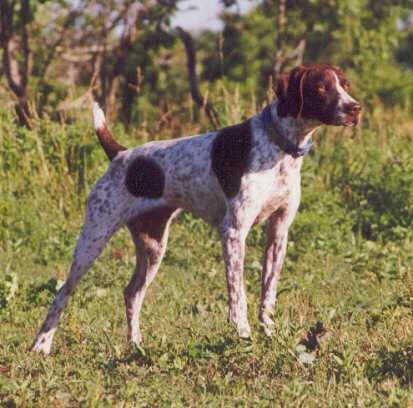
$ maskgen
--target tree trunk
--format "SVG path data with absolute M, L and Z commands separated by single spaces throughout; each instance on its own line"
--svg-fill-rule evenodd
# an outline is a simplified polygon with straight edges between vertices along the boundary
M 7 0 L 0 0 L 0 41 L 3 52 L 3 68 L 7 81 L 8 86 L 16 98 L 15 109 L 19 123 L 29 128 L 33 128 L 34 116 L 28 102 L 27 91 L 31 68 L 31 52 L 29 42 L 28 26 L 32 18 L 29 0 L 20 0 L 20 9 L 19 13 L 20 31 L 18 36 L 16 26 L 14 23 L 15 11 L 15 2 Z M 20 51 L 21 58 L 17 55 Z
M 188 82 L 189 80 L 191 94 L 192 98 L 198 107 L 205 112 L 209 119 L 213 127 L 216 129 L 220 127 L 220 123 L 215 110 L 210 102 L 206 102 L 200 91 L 198 78 L 196 72 L 196 52 L 192 36 L 187 32 L 180 27 L 177 27 L 178 33 L 185 47 L 187 58 Z
M 279 0 L 278 14 L 276 15 L 275 28 L 276 26 L 275 49 L 275 59 L 273 67 L 273 74 L 276 80 L 282 72 L 285 60 L 285 52 L 286 54 L 285 46 L 284 35 L 286 20 L 286 0 Z

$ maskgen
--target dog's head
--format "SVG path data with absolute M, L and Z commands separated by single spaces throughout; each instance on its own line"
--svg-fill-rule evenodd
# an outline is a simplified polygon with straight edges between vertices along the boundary
M 349 95 L 350 85 L 346 79 L 342 70 L 336 66 L 324 64 L 305 64 L 295 68 L 288 74 L 283 74 L 279 79 L 276 90 L 276 94 L 279 102 L 278 107 L 278 113 L 281 117 L 290 116 L 297 118 L 300 117 L 304 119 L 314 119 L 324 124 L 342 126 L 354 126 L 358 124 L 360 116 L 361 108 L 360 104 Z

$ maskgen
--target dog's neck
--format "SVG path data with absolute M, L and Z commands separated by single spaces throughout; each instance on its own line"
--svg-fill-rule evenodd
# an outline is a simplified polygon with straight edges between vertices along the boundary
M 271 116 L 273 128 L 277 134 L 286 139 L 298 147 L 306 146 L 314 131 L 320 126 L 320 122 L 311 119 L 295 118 L 290 116 L 282 117 L 278 114 L 278 101 L 271 102 Z

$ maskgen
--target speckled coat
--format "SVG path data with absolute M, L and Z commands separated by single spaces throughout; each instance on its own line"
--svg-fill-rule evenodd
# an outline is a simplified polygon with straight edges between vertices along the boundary
M 170 221 L 181 211 L 189 211 L 217 228 L 222 242 L 228 291 L 229 317 L 241 337 L 250 337 L 251 331 L 247 316 L 247 304 L 243 278 L 243 269 L 246 237 L 252 225 L 267 221 L 267 242 L 263 264 L 261 302 L 259 317 L 266 334 L 271 335 L 273 324 L 271 317 L 276 299 L 276 288 L 287 246 L 288 230 L 298 209 L 300 198 L 300 171 L 303 159 L 286 153 L 281 142 L 287 140 L 298 147 L 307 143 L 315 129 L 322 124 L 353 125 L 357 123 L 360 107 L 345 90 L 346 82 L 340 70 L 332 66 L 312 65 L 297 68 L 290 73 L 287 79 L 281 78 L 277 91 L 278 101 L 271 103 L 271 122 L 269 127 L 260 113 L 241 124 L 206 134 L 166 141 L 151 142 L 132 149 L 127 149 L 117 143 L 107 129 L 103 113 L 96 104 L 94 111 L 95 127 L 103 147 L 112 161 L 107 171 L 94 187 L 88 201 L 85 223 L 76 247 L 68 279 L 57 295 L 31 349 L 49 353 L 60 314 L 77 283 L 99 254 L 112 235 L 123 225 L 127 225 L 135 243 L 137 254 L 136 270 L 124 292 L 129 340 L 139 345 L 142 339 L 139 324 L 139 316 L 146 290 L 158 271 L 166 246 Z M 316 115 L 311 111 L 318 100 L 313 95 L 315 87 L 321 95 Z

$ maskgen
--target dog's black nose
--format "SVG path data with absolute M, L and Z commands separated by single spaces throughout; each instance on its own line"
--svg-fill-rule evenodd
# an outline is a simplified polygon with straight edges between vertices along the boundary
M 362 110 L 361 105 L 358 103 L 350 103 L 352 104 L 348 104 L 345 109 L 346 111 L 346 113 L 357 114 Z

